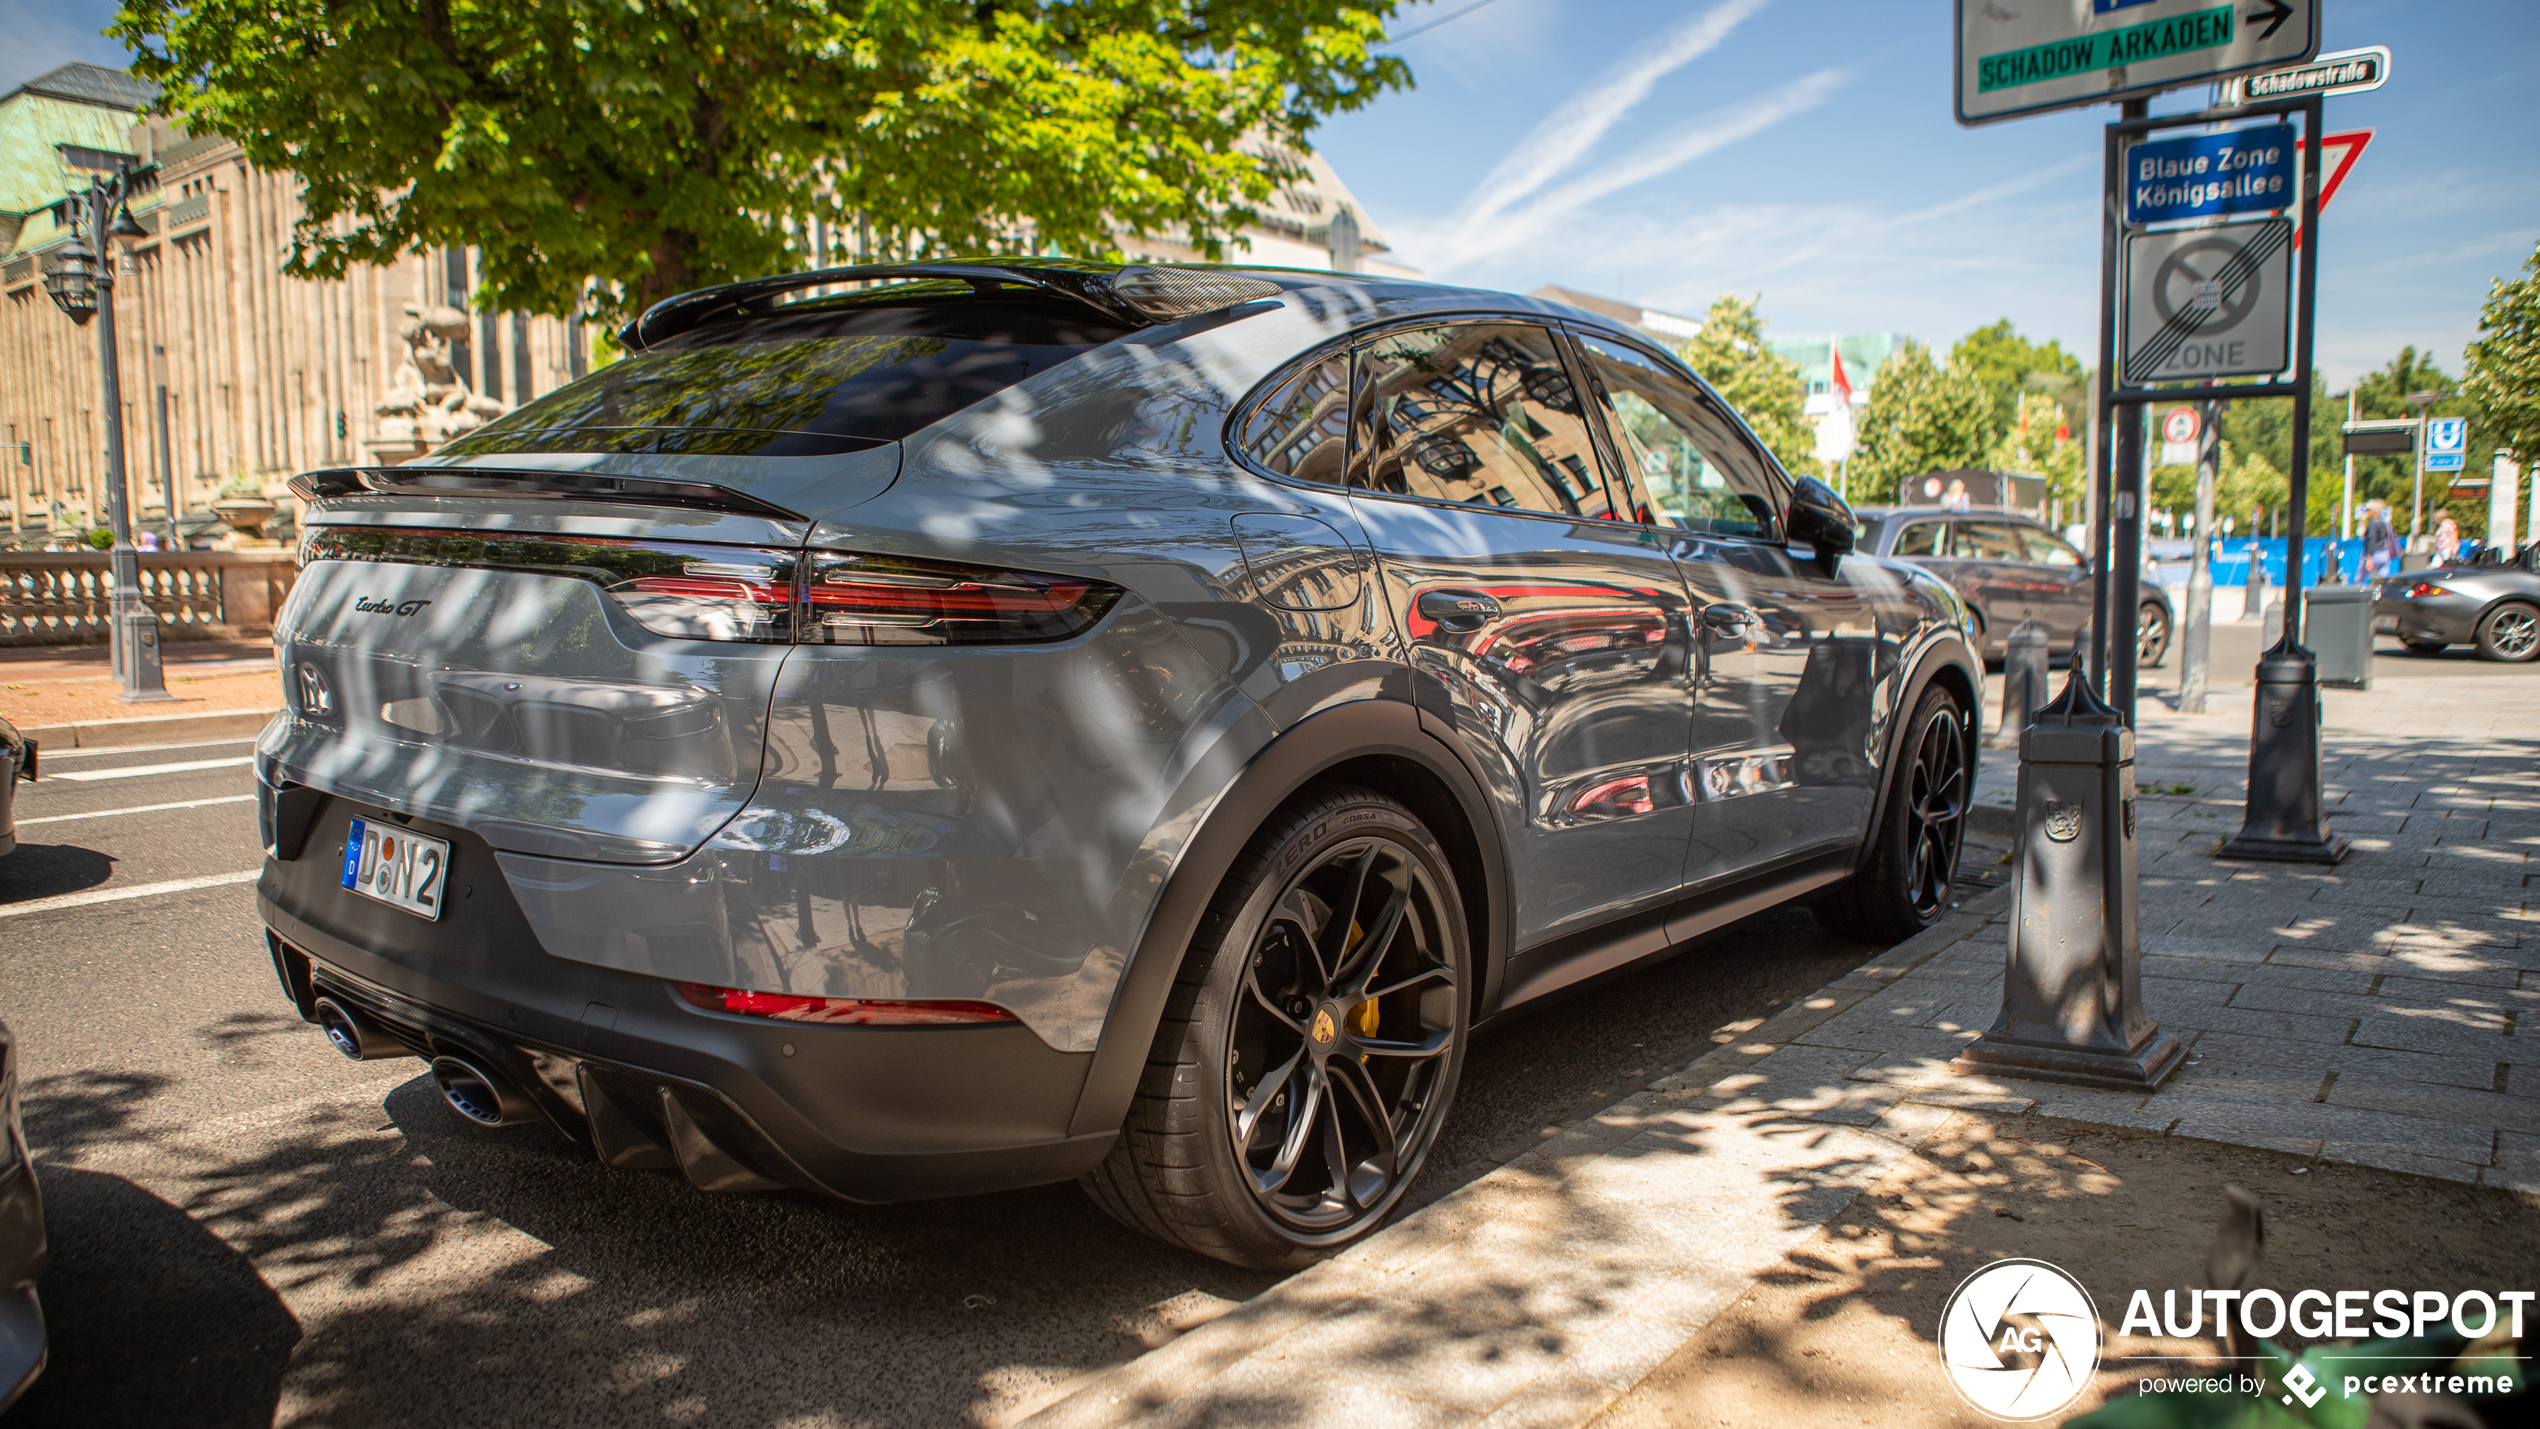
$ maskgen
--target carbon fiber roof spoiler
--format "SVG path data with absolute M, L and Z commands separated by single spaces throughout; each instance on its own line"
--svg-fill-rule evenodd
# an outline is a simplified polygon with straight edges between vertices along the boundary
M 311 501 L 367 493 L 552 497 L 713 510 L 790 522 L 808 522 L 807 516 L 728 487 L 700 481 L 581 472 L 460 467 L 325 468 L 293 477 L 288 485 L 304 499 Z
M 1078 302 L 1108 318 L 1145 327 L 1281 295 L 1282 285 L 1248 271 L 1201 265 L 1127 265 L 1043 258 L 1026 259 L 883 264 L 820 269 L 703 289 L 666 299 L 645 311 L 618 333 L 620 342 L 628 351 L 641 351 L 676 334 L 727 317 L 752 315 L 783 295 L 811 288 L 894 279 L 952 279 L 985 294 L 1016 285 Z

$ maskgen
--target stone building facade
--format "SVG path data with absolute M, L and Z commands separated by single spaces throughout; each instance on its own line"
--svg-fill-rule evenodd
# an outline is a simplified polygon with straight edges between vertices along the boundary
M 117 256 L 115 283 L 128 496 L 137 529 L 167 530 L 170 516 L 191 545 L 223 537 L 212 505 L 226 492 L 252 491 L 290 506 L 285 480 L 304 469 L 405 460 L 456 431 L 535 398 L 587 372 L 593 333 L 577 320 L 468 311 L 476 280 L 474 250 L 436 250 L 319 283 L 281 272 L 301 209 L 296 178 L 254 169 L 229 140 L 191 136 L 146 113 L 155 89 L 117 70 L 73 63 L 0 96 L 0 546 L 48 544 L 107 515 L 97 328 L 73 324 L 42 287 L 50 255 L 67 239 L 61 199 L 122 162 L 155 166 L 155 180 L 130 205 L 146 235 Z M 1409 275 L 1322 156 L 1304 156 L 1307 178 L 1278 194 L 1242 238 L 1250 261 L 1281 266 L 1339 266 Z M 803 234 L 805 266 L 855 262 L 855 236 L 824 231 Z M 1123 240 L 1137 256 L 1168 260 L 1193 256 L 1170 240 Z

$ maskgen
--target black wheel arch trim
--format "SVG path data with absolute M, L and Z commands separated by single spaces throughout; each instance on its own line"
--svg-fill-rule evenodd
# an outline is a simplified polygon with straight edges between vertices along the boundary
M 1375 756 L 1409 760 L 1437 778 L 1459 805 L 1477 846 L 1485 883 L 1480 895 L 1488 912 L 1487 936 L 1474 950 L 1480 995 L 1494 996 L 1506 972 L 1512 903 L 1505 841 L 1497 812 L 1471 768 L 1471 757 L 1443 724 L 1404 700 L 1372 699 L 1337 705 L 1296 723 L 1259 750 L 1213 803 L 1166 878 L 1120 979 L 1069 1130 L 1071 1136 L 1117 1131 L 1127 1117 L 1174 982 L 1209 904 L 1242 850 L 1262 824 L 1289 798 L 1338 765 Z
M 1923 694 L 1944 671 L 1955 670 L 1966 683 L 1969 705 L 1967 722 L 1969 734 L 1968 768 L 1971 790 L 1983 742 L 1980 736 L 1985 688 L 1979 665 L 1962 640 L 1952 634 L 1935 640 L 1918 656 L 1893 708 L 1895 713 L 1868 825 L 1854 851 L 1851 862 L 1852 871 L 1858 873 L 1870 858 L 1879 822 L 1883 818 L 1911 715 Z

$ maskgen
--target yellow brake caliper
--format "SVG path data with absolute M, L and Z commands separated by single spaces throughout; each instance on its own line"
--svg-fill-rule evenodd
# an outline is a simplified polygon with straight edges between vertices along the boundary
M 1373 1037 L 1379 1029 L 1380 1009 L 1377 1000 L 1369 999 L 1352 1008 L 1346 1016 L 1346 1021 L 1353 1034 L 1362 1038 Z M 1353 920 L 1349 944 L 1344 955 L 1349 951 L 1353 951 L 1364 935 L 1363 927 Z M 1363 1064 L 1368 1058 L 1363 1054 L 1359 1059 Z

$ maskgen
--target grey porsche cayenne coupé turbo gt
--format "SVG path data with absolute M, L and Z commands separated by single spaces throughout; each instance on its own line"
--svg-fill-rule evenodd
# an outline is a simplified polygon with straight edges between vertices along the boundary
M 1372 1230 L 1404 1194 L 1447 1114 L 1474 1029 L 1528 1002 L 1658 957 L 1702 931 L 1796 897 L 1862 936 L 1904 936 L 1944 912 L 1971 780 L 1979 675 L 1960 601 L 1930 575 L 1851 553 L 1851 516 L 1825 486 L 1788 477 L 1724 403 L 1664 350 L 1592 315 L 1500 294 L 1357 276 L 1245 269 L 991 260 L 837 270 L 735 285 L 662 302 L 625 331 L 626 357 L 406 467 L 306 473 L 305 567 L 276 631 L 289 705 L 258 745 L 268 948 L 287 994 L 348 1056 L 423 1056 L 456 1111 L 483 1123 L 544 1122 L 611 1164 L 680 1173 L 708 1191 L 803 1187 L 876 1202 L 1079 1179 L 1112 1215 L 1166 1240 L 1253 1266 L 1298 1265 Z

